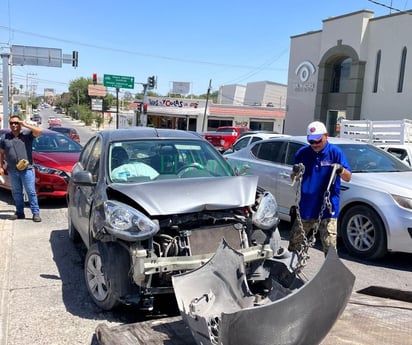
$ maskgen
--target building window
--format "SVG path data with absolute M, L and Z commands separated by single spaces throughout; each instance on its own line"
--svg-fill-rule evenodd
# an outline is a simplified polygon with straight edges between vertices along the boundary
M 345 59 L 341 60 L 336 63 L 332 66 L 332 76 L 331 93 L 349 92 L 349 85 L 350 73 L 352 60 L 350 57 Z
M 375 70 L 374 82 L 373 87 L 373 93 L 376 93 L 378 89 L 379 73 L 380 69 L 381 55 L 381 50 L 379 50 L 377 54 Z
M 398 83 L 398 87 L 397 92 L 400 93 L 403 91 L 403 87 L 405 71 L 406 61 L 407 49 L 405 46 L 402 51 L 401 61 L 400 68 L 399 78 Z

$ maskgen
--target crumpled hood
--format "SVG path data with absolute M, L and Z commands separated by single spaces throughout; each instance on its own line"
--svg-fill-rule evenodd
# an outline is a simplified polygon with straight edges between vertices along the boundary
M 116 183 L 109 185 L 112 189 L 118 191 L 134 200 L 152 216 L 160 215 L 190 213 L 206 210 L 219 210 L 245 206 L 254 204 L 256 195 L 258 176 L 247 176 L 218 177 L 208 178 L 194 178 L 165 180 L 136 184 L 122 184 Z

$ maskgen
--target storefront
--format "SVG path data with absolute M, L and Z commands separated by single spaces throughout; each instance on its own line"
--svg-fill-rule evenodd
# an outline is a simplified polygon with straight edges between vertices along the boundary
M 268 107 L 259 107 L 237 106 L 208 104 L 206 109 L 206 100 L 197 100 L 162 98 L 148 98 L 147 108 L 148 126 L 152 126 L 158 128 L 166 128 L 188 130 L 202 132 L 215 130 L 219 126 L 228 126 L 233 125 L 240 126 L 248 126 L 253 129 L 258 130 L 268 130 L 282 133 L 284 124 L 285 112 L 283 109 L 279 109 Z M 137 117 L 139 117 L 138 105 L 134 102 L 129 108 L 137 111 Z

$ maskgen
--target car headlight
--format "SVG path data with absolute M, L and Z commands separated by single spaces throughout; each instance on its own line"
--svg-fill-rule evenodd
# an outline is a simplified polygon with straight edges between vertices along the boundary
M 40 172 L 44 174 L 58 175 L 60 176 L 66 174 L 65 172 L 61 170 L 48 167 L 37 164 L 33 164 L 34 168 L 38 170 Z
M 278 206 L 276 200 L 272 194 L 266 191 L 261 198 L 257 211 L 253 215 L 253 224 L 258 227 L 264 230 L 271 229 L 279 223 L 279 217 Z
M 159 225 L 142 213 L 135 209 L 125 204 L 114 201 L 108 201 L 104 203 L 105 218 L 108 225 L 107 230 L 114 235 L 127 240 L 142 240 L 153 236 L 159 229 Z
M 398 205 L 407 209 L 412 209 L 412 199 L 402 196 L 391 194 L 392 197 Z

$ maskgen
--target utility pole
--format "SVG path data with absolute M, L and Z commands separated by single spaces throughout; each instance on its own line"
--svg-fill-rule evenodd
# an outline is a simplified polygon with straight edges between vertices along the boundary
M 9 128 L 9 108 L 10 110 L 9 101 L 9 62 L 10 54 L 9 52 L 5 52 L 0 55 L 2 59 L 3 75 L 3 111 L 2 128 Z
M 29 106 L 30 95 L 29 84 L 29 76 L 34 76 L 37 74 L 33 73 L 27 73 L 26 76 L 26 118 L 27 120 L 30 119 L 30 114 L 32 113 L 28 110 L 32 108 L 30 107 Z
M 202 132 L 205 132 L 205 122 L 207 126 L 207 110 L 209 97 L 211 89 L 211 80 L 212 82 L 211 78 L 209 84 L 208 88 L 206 102 L 204 112 L 202 127 Z

